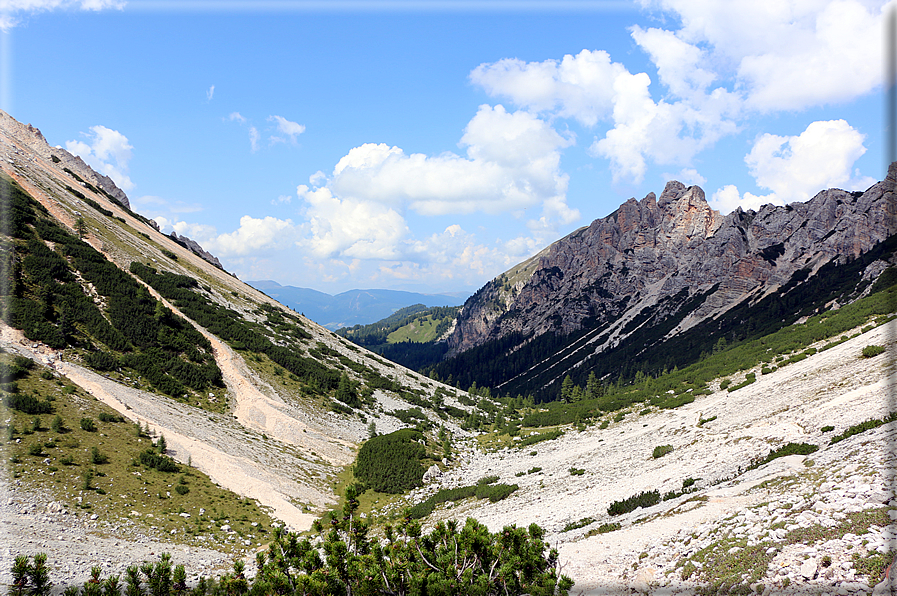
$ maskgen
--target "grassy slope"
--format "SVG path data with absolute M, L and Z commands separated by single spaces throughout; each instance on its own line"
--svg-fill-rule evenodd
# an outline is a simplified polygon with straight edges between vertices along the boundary
M 135 424 L 128 422 L 102 422 L 99 415 L 118 417 L 116 412 L 79 388 L 56 376 L 48 368 L 37 366 L 17 382 L 20 392 L 52 400 L 53 413 L 39 415 L 41 430 L 33 431 L 34 416 L 2 406 L 5 423 L 0 451 L 12 476 L 23 482 L 26 489 L 40 491 L 61 502 L 76 515 L 87 516 L 95 513 L 105 520 L 127 519 L 128 530 L 159 535 L 176 542 L 233 550 L 237 549 L 237 539 L 264 542 L 274 520 L 258 505 L 216 485 L 202 472 L 180 463 L 180 472 L 163 472 L 132 464 L 139 453 L 151 447 L 154 437 L 137 436 Z M 109 462 L 98 465 L 91 462 L 91 450 L 95 447 Z M 97 428 L 93 433 L 83 430 L 79 422 L 84 418 L 92 418 Z M 63 431 L 51 431 L 51 423 L 57 415 L 63 420 Z M 29 455 L 29 451 L 36 444 L 42 444 L 42 456 Z M 182 495 L 174 489 L 182 480 L 190 491 Z M 227 522 L 237 533 L 228 535 L 219 528 Z M 84 474 L 91 473 L 90 489 L 84 489 Z M 10 362 L 13 358 L 8 354 L 0 354 L 0 362 Z M 68 456 L 74 461 L 68 465 L 61 462 Z M 180 517 L 180 513 L 190 513 L 190 518 Z

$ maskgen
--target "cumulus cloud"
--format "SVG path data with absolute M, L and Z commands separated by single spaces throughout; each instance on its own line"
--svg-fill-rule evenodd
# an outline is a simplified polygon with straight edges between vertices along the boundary
M 307 203 L 306 212 L 308 235 L 300 244 L 318 257 L 344 257 L 364 259 L 399 259 L 402 255 L 401 242 L 409 232 L 403 217 L 393 209 L 375 202 L 349 198 L 341 199 L 334 195 L 329 188 L 310 189 L 307 185 L 300 185 L 297 189 L 298 196 Z
M 541 217 L 535 226 L 542 234 L 555 233 L 558 225 L 571 223 L 580 217 L 579 211 L 570 207 L 566 199 L 568 176 L 560 170 L 560 151 L 574 143 L 573 136 L 560 134 L 544 121 L 528 111 L 507 112 L 502 105 L 492 107 L 484 104 L 467 125 L 460 143 L 467 155 L 448 153 L 436 155 L 408 154 L 399 147 L 370 143 L 353 148 L 337 162 L 329 176 L 319 171 L 310 177 L 310 186 L 300 185 L 297 193 L 305 208 L 307 240 L 303 245 L 318 257 L 447 263 L 479 269 L 507 258 L 507 253 L 495 247 L 473 247 L 473 237 L 456 225 L 426 239 L 411 239 L 404 215 L 410 211 L 425 217 L 468 214 L 478 212 L 494 215 L 507 213 L 519 218 L 531 208 L 540 208 Z M 458 254 L 465 254 L 470 261 L 457 261 Z
M 481 65 L 472 71 L 469 79 L 491 96 L 505 98 L 527 110 L 553 118 L 571 118 L 591 128 L 605 121 L 612 127 L 591 145 L 589 154 L 609 160 L 615 181 L 641 182 L 650 163 L 690 166 L 693 158 L 725 136 L 738 132 L 740 122 L 752 113 L 799 109 L 850 100 L 874 90 L 881 82 L 883 13 L 887 7 L 882 0 L 734 0 L 708 3 L 704 0 L 640 0 L 643 6 L 673 16 L 678 28 L 632 26 L 631 37 L 656 66 L 659 86 L 653 89 L 649 73 L 631 72 L 604 52 L 587 50 L 555 60 L 530 63 L 511 58 Z
M 821 189 L 830 187 L 865 188 L 875 182 L 870 178 L 852 178 L 852 167 L 856 160 L 866 152 L 863 142 L 865 137 L 843 120 L 813 122 L 798 136 L 782 136 L 765 134 L 758 138 L 745 160 L 752 175 L 760 187 L 771 190 L 777 197 L 786 202 L 807 200 Z
M 491 64 L 482 64 L 471 72 L 470 80 L 481 87 L 491 96 L 508 98 L 517 105 L 536 112 L 553 111 L 561 116 L 574 118 L 588 126 L 593 126 L 613 109 L 613 93 L 612 88 L 614 80 L 627 70 L 621 64 L 612 62 L 608 53 L 602 50 L 584 50 L 576 55 L 565 55 L 561 61 L 553 60 L 527 63 L 518 59 L 503 59 Z
M 542 120 L 525 111 L 509 113 L 500 104 L 494 108 L 484 104 L 469 123 L 460 144 L 467 147 L 467 158 L 448 152 L 440 155 L 406 154 L 401 148 L 378 144 L 366 144 L 353 149 L 336 164 L 329 184 L 335 194 L 399 207 L 404 206 L 423 215 L 463 214 L 481 211 L 491 214 L 518 211 L 542 203 L 553 196 L 563 201 L 569 178 L 560 171 L 560 150 L 574 141 L 558 133 Z
M 95 170 L 109 177 L 123 190 L 127 192 L 135 187 L 128 174 L 128 165 L 132 155 L 132 147 L 126 137 L 119 132 L 101 125 L 90 127 L 90 133 L 82 133 L 88 142 L 74 140 L 66 142 L 66 149 L 71 153 L 80 157 Z
M 702 67 L 706 62 L 706 57 L 701 49 L 681 40 L 672 32 L 655 28 L 645 30 L 635 25 L 631 30 L 632 37 L 649 55 L 657 69 L 660 80 L 671 92 L 680 97 L 687 97 L 701 93 L 717 78 L 715 73 Z
M 703 0 L 641 0 L 641 5 L 675 14 L 682 26 L 674 32 L 655 30 L 653 37 L 638 29 L 634 30 L 634 39 L 652 55 L 662 78 L 677 71 L 681 80 L 705 81 L 701 66 L 690 58 L 699 53 L 704 53 L 720 72 L 731 73 L 736 87 L 744 92 L 746 107 L 763 111 L 792 110 L 850 100 L 868 93 L 880 85 L 883 71 L 883 14 L 895 1 L 865 0 L 807 0 L 784 2 L 777 0 L 730 0 L 718 3 L 709 3 Z M 655 56 L 651 48 L 659 47 L 674 52 L 677 43 L 684 52 L 682 64 L 670 67 L 671 57 Z
M 651 80 L 647 73 L 632 73 L 621 64 L 612 62 L 607 52 L 584 50 L 575 56 L 567 55 L 560 61 L 551 60 L 529 63 L 512 58 L 478 66 L 471 74 L 471 81 L 480 86 L 490 95 L 507 98 L 526 109 L 554 117 L 573 118 L 588 127 L 607 120 L 613 125 L 603 138 L 596 138 L 589 150 L 591 155 L 609 159 L 615 181 L 626 180 L 641 182 L 649 162 L 688 164 L 696 153 L 713 144 L 720 138 L 737 130 L 733 116 L 738 112 L 739 101 L 736 95 L 720 87 L 709 92 L 705 89 L 715 78 L 714 74 L 697 66 L 703 58 L 701 51 L 658 29 L 644 30 L 635 27 L 633 34 L 657 62 L 661 80 L 682 100 L 654 100 L 650 91 Z
M 240 220 L 240 225 L 234 232 L 211 236 L 209 229 L 203 230 L 203 235 L 196 234 L 200 237 L 209 237 L 205 242 L 199 241 L 203 246 L 214 254 L 222 256 L 244 256 L 269 250 L 287 247 L 295 240 L 298 230 L 291 220 L 283 220 L 268 216 L 258 219 L 245 214 Z
M 735 185 L 727 185 L 722 188 L 715 191 L 708 202 L 710 206 L 724 214 L 728 214 L 740 206 L 743 210 L 751 209 L 756 211 L 765 204 L 783 205 L 785 203 L 773 193 L 766 195 L 755 195 L 749 192 L 745 192 L 743 197 Z
M 843 120 L 814 121 L 800 135 L 788 136 L 764 134 L 757 138 L 745 161 L 758 186 L 772 192 L 759 196 L 747 192 L 741 197 L 736 187 L 729 185 L 715 192 L 711 202 L 718 209 L 727 212 L 738 206 L 755 209 L 766 203 L 781 205 L 791 202 L 808 200 L 822 189 L 836 187 L 852 190 L 864 190 L 875 182 L 873 178 L 861 176 L 853 169 L 854 162 L 867 151 L 863 144 L 865 137 Z
M 609 158 L 614 180 L 631 180 L 639 183 L 643 180 L 649 160 L 659 164 L 689 164 L 697 153 L 711 146 L 722 137 L 737 132 L 738 125 L 731 117 L 737 111 L 738 101 L 731 93 L 721 88 L 714 89 L 711 93 L 685 101 L 653 101 L 649 87 L 651 78 L 645 73 L 631 74 L 627 72 L 614 80 L 613 128 L 607 132 L 603 139 L 596 139 L 590 148 L 591 155 Z

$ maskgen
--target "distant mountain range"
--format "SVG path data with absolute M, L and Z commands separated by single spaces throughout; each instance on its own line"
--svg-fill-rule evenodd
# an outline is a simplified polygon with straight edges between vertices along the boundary
M 332 295 L 311 289 L 291 286 L 284 286 L 271 280 L 246 281 L 250 285 L 321 325 L 329 329 L 334 330 L 344 327 L 369 324 L 385 318 L 402 308 L 416 304 L 423 304 L 428 307 L 443 306 L 460 306 L 468 296 L 456 296 L 440 294 L 434 295 L 384 289 L 350 290 L 336 295 Z

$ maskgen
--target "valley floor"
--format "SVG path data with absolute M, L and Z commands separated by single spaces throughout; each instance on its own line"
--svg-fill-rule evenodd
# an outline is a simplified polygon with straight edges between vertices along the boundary
M 896 423 L 890 423 L 830 445 L 831 438 L 855 424 L 897 411 L 893 396 L 897 380 L 892 323 L 766 375 L 757 374 L 757 382 L 731 393 L 720 390 L 674 410 L 631 411 L 605 429 L 568 430 L 563 437 L 524 448 L 484 452 L 472 441 L 460 452 L 460 462 L 435 481 L 409 495 L 408 502 L 418 502 L 441 487 L 469 485 L 490 474 L 521 489 L 497 504 L 470 501 L 440 506 L 430 519 L 477 517 L 494 531 L 507 524 L 543 526 L 550 544 L 558 548 L 563 572 L 577 581 L 572 594 L 694 593 L 699 587 L 727 582 L 768 594 L 813 593 L 846 594 L 870 593 L 885 559 L 893 556 L 897 510 L 894 490 Z M 185 563 L 191 575 L 229 568 L 232 555 L 167 542 L 165 536 L 129 530 L 126 523 L 66 515 L 49 495 L 31 494 L 4 478 L 5 493 L 0 500 L 0 525 L 4 546 L 0 558 L 0 583 L 6 582 L 13 555 L 49 552 L 50 561 L 66 561 L 54 569 L 53 581 L 79 583 L 87 578 L 90 566 L 100 564 L 106 572 L 121 572 L 124 566 L 171 551 L 174 563 Z M 199 435 L 222 452 L 273 474 L 289 464 L 290 452 L 267 449 L 259 431 L 249 430 L 228 416 L 205 423 L 178 409 L 157 413 L 141 392 L 126 392 L 119 385 L 68 362 L 56 367 L 104 400 L 114 397 L 120 411 L 134 416 L 138 410 L 164 426 L 171 447 L 201 454 L 185 441 Z M 679 491 L 686 479 L 696 479 L 694 491 L 624 515 L 608 516 L 608 505 L 645 491 Z M 746 472 L 751 461 L 788 442 L 817 444 L 819 450 L 808 456 L 791 455 Z M 888 352 L 870 359 L 860 357 L 863 346 L 885 345 Z M 654 459 L 654 447 L 672 445 L 672 453 Z M 276 485 L 247 477 L 247 486 L 272 487 Z M 599 533 L 599 528 L 616 522 L 620 529 Z M 220 461 L 220 455 L 209 450 L 208 462 Z M 232 467 L 217 471 L 221 475 L 234 474 Z M 24 347 L 5 336 L 7 346 Z M 246 453 L 232 451 L 238 442 Z
M 699 586 L 717 583 L 744 584 L 763 593 L 869 593 L 878 579 L 864 575 L 865 566 L 893 556 L 897 510 L 894 488 L 896 423 L 890 423 L 830 445 L 831 438 L 853 425 L 897 411 L 893 323 L 876 328 L 842 344 L 763 376 L 757 369 L 757 382 L 731 393 L 719 390 L 682 407 L 639 415 L 636 409 L 602 431 L 595 427 L 522 449 L 510 448 L 484 454 L 470 446 L 461 465 L 409 498 L 418 502 L 439 488 L 468 485 L 485 476 L 498 475 L 501 482 L 520 484 L 520 490 L 495 505 L 481 501 L 442 505 L 430 519 L 474 517 L 496 530 L 505 525 L 537 523 L 546 530 L 549 543 L 558 547 L 563 571 L 577 581 L 572 594 L 693 593 Z M 618 517 L 607 514 L 608 505 L 645 491 L 681 491 L 685 479 L 696 479 L 697 490 Z M 788 442 L 816 444 L 820 450 L 808 456 L 791 455 L 744 473 L 751 461 Z M 861 357 L 862 347 L 872 344 L 887 346 L 888 353 L 869 359 Z M 661 445 L 672 445 L 672 452 L 655 460 L 652 449 Z M 620 529 L 599 534 L 598 527 L 619 522 Z M 580 476 L 571 474 L 572 469 L 585 470 Z

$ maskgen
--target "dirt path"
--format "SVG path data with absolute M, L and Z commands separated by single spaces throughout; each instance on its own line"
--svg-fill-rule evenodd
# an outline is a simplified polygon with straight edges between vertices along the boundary
M 165 435 L 170 454 L 181 462 L 190 461 L 193 466 L 210 476 L 212 480 L 235 493 L 255 499 L 274 510 L 274 515 L 284 521 L 292 529 L 308 529 L 315 517 L 301 510 L 294 502 L 311 503 L 317 505 L 332 503 L 334 499 L 324 479 L 338 470 L 334 466 L 305 457 L 303 452 L 279 441 L 264 438 L 260 432 L 245 428 L 231 416 L 211 413 L 155 394 L 122 385 L 74 363 L 59 361 L 58 355 L 44 346 L 28 342 L 19 331 L 0 323 L 0 339 L 4 346 L 31 355 L 39 361 L 52 357 L 54 369 L 130 420 L 149 426 L 156 432 Z

